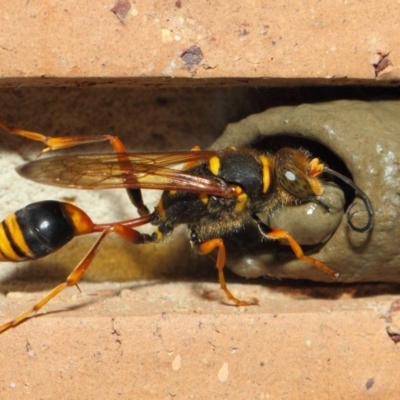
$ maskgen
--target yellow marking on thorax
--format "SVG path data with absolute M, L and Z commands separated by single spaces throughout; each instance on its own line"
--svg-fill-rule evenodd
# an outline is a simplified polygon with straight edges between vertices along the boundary
M 156 236 L 157 237 L 157 241 L 161 240 L 163 236 L 163 235 L 158 228 L 154 231 L 154 233 Z
M 270 186 L 271 176 L 270 178 L 269 162 L 267 157 L 263 155 L 262 154 L 259 158 L 261 162 L 262 166 L 262 179 L 263 187 L 262 192 L 265 193 L 266 193 Z
M 209 200 L 209 198 L 208 194 L 204 193 L 200 193 L 199 195 L 199 199 L 203 202 L 203 204 L 207 205 Z
M 177 190 L 170 190 L 169 193 L 171 195 L 175 195 L 177 192 Z
M 162 199 L 161 198 L 155 209 L 157 213 L 163 221 L 166 221 L 166 215 L 164 207 L 162 201 Z
M 246 193 L 244 192 L 243 192 L 237 196 L 237 201 L 238 201 L 235 207 L 235 211 L 239 212 L 243 211 L 244 208 L 246 203 L 247 203 L 248 197 Z
M 218 175 L 220 168 L 221 164 L 220 159 L 216 156 L 214 156 L 209 159 L 209 168 L 212 173 L 216 176 Z

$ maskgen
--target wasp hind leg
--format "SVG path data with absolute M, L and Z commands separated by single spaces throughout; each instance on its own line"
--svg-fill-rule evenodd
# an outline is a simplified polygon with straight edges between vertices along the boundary
M 31 140 L 32 140 L 41 142 L 47 146 L 40 152 L 39 156 L 46 152 L 82 145 L 86 144 L 104 142 L 108 141 L 112 147 L 114 151 L 119 157 L 120 161 L 124 162 L 127 151 L 119 136 L 107 135 L 96 135 L 66 136 L 54 137 L 46 136 L 40 133 L 26 130 L 15 126 L 11 126 L 0 120 L 0 126 L 11 134 L 21 136 Z M 140 189 L 127 189 L 128 196 L 138 212 L 140 216 L 149 215 L 149 210 L 143 201 L 142 194 Z
M 92 232 L 101 231 L 101 234 L 87 254 L 68 276 L 66 280 L 55 287 L 37 303 L 31 308 L 10 321 L 0 325 L 0 334 L 10 328 L 14 327 L 33 316 L 52 299 L 69 286 L 77 286 L 82 277 L 90 265 L 104 240 L 109 234 L 114 232 L 126 240 L 134 244 L 141 244 L 155 241 L 150 236 L 139 232 L 132 228 L 151 221 L 150 215 L 148 218 L 143 217 L 138 219 L 119 223 L 104 225 L 96 225 Z
M 117 136 L 107 135 L 90 135 L 50 137 L 37 132 L 30 131 L 14 126 L 9 125 L 0 120 L 0 127 L 1 127 L 10 133 L 14 135 L 22 136 L 28 139 L 44 143 L 47 147 L 44 148 L 39 155 L 51 150 L 56 150 L 86 144 L 108 141 L 116 153 L 125 153 L 126 151 L 125 147 L 121 141 Z
M 197 251 L 201 254 L 206 255 L 212 252 L 213 250 L 218 249 L 217 261 L 216 262 L 216 267 L 218 271 L 218 275 L 220 284 L 220 288 L 224 291 L 229 300 L 233 302 L 238 306 L 258 305 L 258 299 L 253 299 L 249 301 L 244 301 L 237 298 L 231 293 L 227 286 L 224 274 L 224 268 L 226 261 L 226 252 L 224 243 L 222 238 L 216 238 L 208 240 L 204 242 L 195 242 L 192 234 L 192 241 L 193 241 Z

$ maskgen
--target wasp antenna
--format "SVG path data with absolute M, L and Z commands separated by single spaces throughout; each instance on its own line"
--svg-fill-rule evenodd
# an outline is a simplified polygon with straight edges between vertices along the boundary
M 347 222 L 351 229 L 355 231 L 360 233 L 365 232 L 371 229 L 373 225 L 374 221 L 374 211 L 370 200 L 366 193 L 361 190 L 352 180 L 341 174 L 329 168 L 324 167 L 323 171 L 334 176 L 338 178 L 354 189 L 356 193 L 363 201 L 367 210 L 368 216 L 368 221 L 364 227 L 357 227 L 353 224 L 351 220 L 351 216 L 350 212 L 354 205 L 349 206 L 346 212 L 346 216 Z

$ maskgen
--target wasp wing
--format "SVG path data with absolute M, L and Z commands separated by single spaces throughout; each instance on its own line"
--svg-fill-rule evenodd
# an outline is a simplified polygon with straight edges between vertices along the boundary
M 87 189 L 137 188 L 167 190 L 181 190 L 191 192 L 203 192 L 213 195 L 228 197 L 233 196 L 233 188 L 223 180 L 212 176 L 208 177 L 189 173 L 185 171 L 167 168 L 187 163 L 191 165 L 207 161 L 210 157 L 220 154 L 220 151 L 183 151 L 179 152 L 135 153 L 90 154 L 51 157 L 34 161 L 17 168 L 18 173 L 28 179 L 41 183 L 64 187 Z

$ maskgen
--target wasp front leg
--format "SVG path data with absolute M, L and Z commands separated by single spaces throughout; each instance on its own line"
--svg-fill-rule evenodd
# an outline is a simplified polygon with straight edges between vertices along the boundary
M 306 255 L 304 253 L 299 243 L 290 235 L 288 231 L 277 229 L 271 228 L 262 222 L 258 216 L 254 215 L 253 218 L 256 223 L 261 234 L 265 237 L 272 240 L 286 240 L 297 258 L 307 262 L 311 264 L 317 268 L 321 271 L 328 275 L 333 279 L 337 279 L 340 275 L 324 263 Z
M 197 251 L 201 254 L 206 255 L 217 249 L 218 252 L 216 264 L 220 284 L 220 288 L 224 291 L 229 300 L 234 302 L 238 306 L 258 305 L 257 299 L 253 299 L 249 301 L 244 301 L 237 298 L 231 293 L 227 286 L 224 274 L 224 268 L 226 261 L 226 252 L 224 243 L 222 238 L 215 238 L 202 242 L 198 241 L 196 234 L 192 232 L 191 236 L 191 240 Z
M 41 142 L 47 146 L 40 152 L 39 156 L 46 152 L 56 150 L 87 144 L 103 142 L 108 141 L 112 147 L 114 152 L 119 155 L 119 161 L 124 162 L 126 159 L 127 150 L 119 137 L 111 135 L 100 135 L 96 136 L 92 135 L 70 136 L 53 137 L 47 136 L 37 132 L 30 131 L 17 127 L 11 126 L 0 120 L 0 126 L 11 134 L 21 136 L 31 140 L 32 140 Z M 142 216 L 149 214 L 149 211 L 143 200 L 141 190 L 139 189 L 126 189 L 129 197 L 132 203 L 138 211 L 139 215 Z

